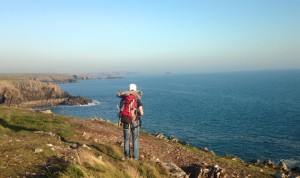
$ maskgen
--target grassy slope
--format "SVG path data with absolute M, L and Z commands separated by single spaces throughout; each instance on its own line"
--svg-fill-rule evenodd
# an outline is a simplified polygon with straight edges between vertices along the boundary
M 0 177 L 16 176 L 39 177 L 168 177 L 167 172 L 158 164 L 146 159 L 142 161 L 122 161 L 122 148 L 112 144 L 102 143 L 97 143 L 92 140 L 87 140 L 79 133 L 75 130 L 75 126 L 70 123 L 67 116 L 48 115 L 34 112 L 29 110 L 0 107 Z M 258 167 L 253 167 L 245 168 L 244 164 L 226 158 L 216 157 L 211 155 L 212 159 L 215 159 L 223 164 L 232 165 L 243 170 L 245 169 L 253 176 L 258 175 L 261 177 L 270 177 L 274 170 L 270 170 L 264 169 L 265 173 L 261 173 Z M 194 152 L 203 152 L 194 148 L 180 145 Z M 44 150 L 40 153 L 35 153 L 38 148 Z M 108 124 L 107 127 L 115 127 Z M 88 148 L 82 145 L 87 144 Z
M 37 177 L 167 177 L 165 172 L 157 165 L 149 161 L 145 161 L 141 163 L 132 160 L 126 161 L 122 161 L 122 152 L 121 148 L 114 145 L 99 144 L 95 143 L 88 148 L 79 145 L 87 141 L 78 135 L 70 123 L 64 121 L 66 116 L 59 116 L 47 115 L 22 109 L 13 109 L 4 107 L 0 107 L 0 177 L 16 176 Z M 44 151 L 40 153 L 34 153 L 38 148 Z

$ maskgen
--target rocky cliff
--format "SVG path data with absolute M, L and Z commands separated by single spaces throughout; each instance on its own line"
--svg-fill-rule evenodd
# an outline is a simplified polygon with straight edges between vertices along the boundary
M 64 91 L 58 86 L 54 84 L 31 80 L 0 80 L 0 104 L 3 104 L 7 106 L 31 107 L 46 106 L 54 106 L 62 104 L 68 105 L 87 104 L 92 102 L 91 100 L 81 97 L 75 97 Z
M 72 83 L 80 81 L 78 80 L 98 79 L 121 79 L 123 75 L 126 75 L 126 73 L 119 73 L 113 72 L 109 73 L 103 72 L 101 73 L 91 73 L 71 74 L 65 74 L 45 73 L 28 73 L 22 74 L 16 73 L 4 74 L 0 74 L 0 80 L 31 80 L 43 82 L 48 83 Z

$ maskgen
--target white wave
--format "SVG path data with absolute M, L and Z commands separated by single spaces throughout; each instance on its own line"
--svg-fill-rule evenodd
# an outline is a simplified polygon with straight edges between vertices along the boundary
M 283 161 L 287 166 L 289 168 L 298 167 L 296 166 L 300 167 L 300 160 L 299 160 L 292 158 L 290 159 L 283 159 L 279 161 Z

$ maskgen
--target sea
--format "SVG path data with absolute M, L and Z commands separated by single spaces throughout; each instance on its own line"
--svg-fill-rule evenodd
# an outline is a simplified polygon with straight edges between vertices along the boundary
M 207 147 L 218 155 L 232 155 L 237 156 L 246 161 L 257 159 L 262 160 L 270 159 L 276 163 L 283 161 L 290 167 L 300 166 L 300 70 L 285 70 L 283 71 L 263 71 L 241 72 L 185 74 L 157 74 L 153 75 L 139 74 L 128 75 L 121 79 L 105 79 L 83 80 L 78 83 L 60 84 L 61 88 L 73 95 L 86 97 L 93 100 L 93 104 L 78 106 L 60 106 L 51 108 L 52 112 L 59 114 L 69 115 L 85 119 L 94 117 L 107 119 L 113 122 L 118 122 L 118 106 L 120 99 L 115 96 L 117 91 L 127 90 L 130 83 L 135 83 L 139 90 L 143 91 L 142 101 L 145 114 L 142 118 L 142 129 L 150 133 L 159 132 L 166 136 L 172 135 L 182 141 L 187 142 L 192 146 L 199 148 Z

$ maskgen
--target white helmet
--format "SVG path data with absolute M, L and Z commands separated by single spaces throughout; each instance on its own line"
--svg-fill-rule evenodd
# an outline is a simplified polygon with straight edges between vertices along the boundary
M 132 91 L 136 91 L 137 90 L 137 86 L 134 84 L 130 84 L 129 86 L 129 90 Z

